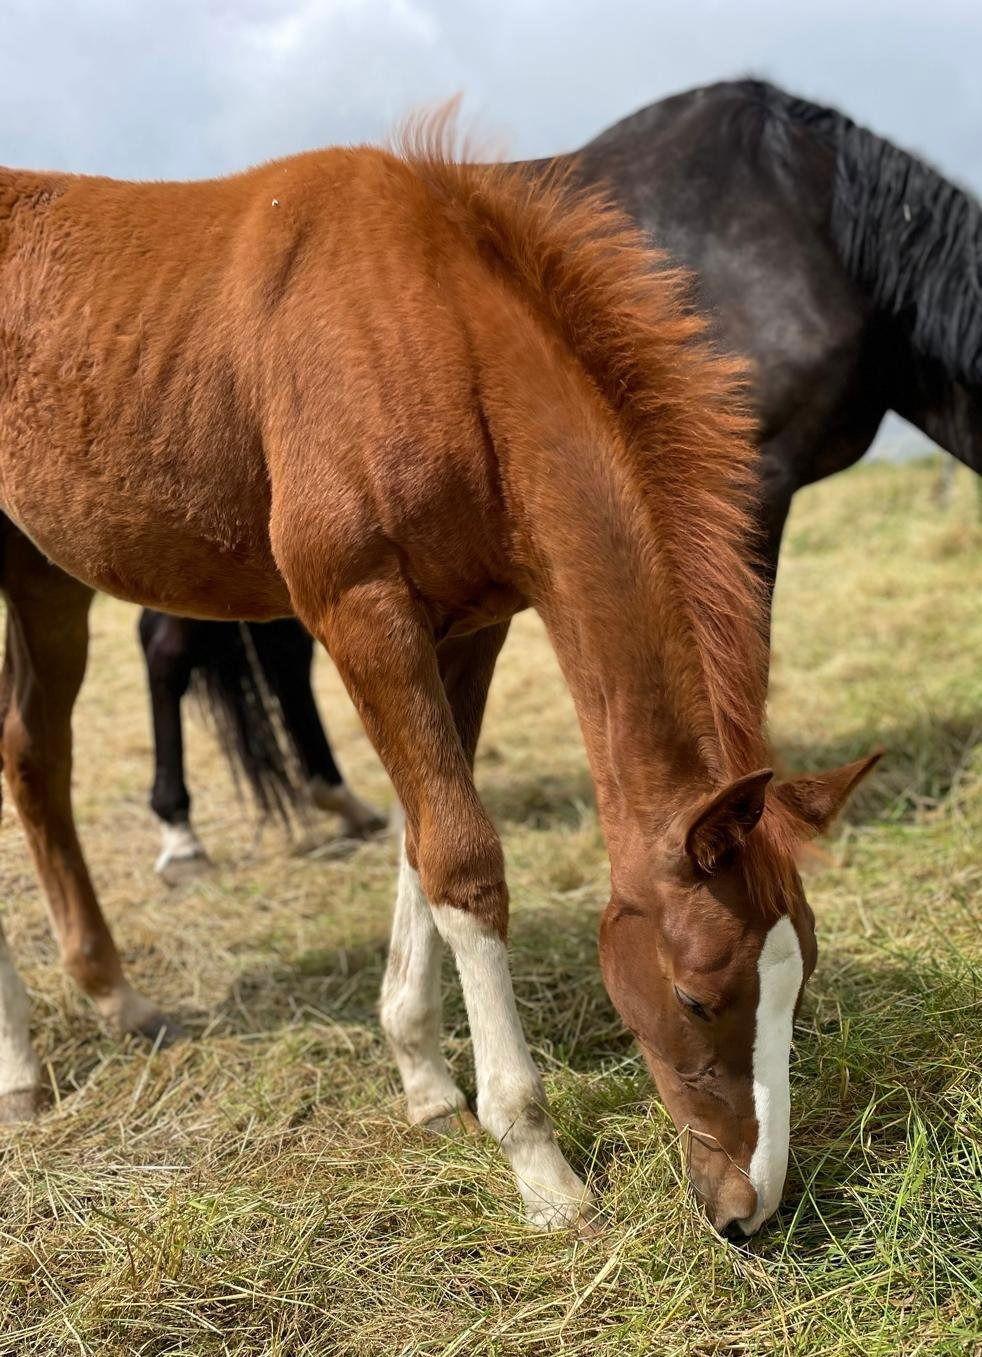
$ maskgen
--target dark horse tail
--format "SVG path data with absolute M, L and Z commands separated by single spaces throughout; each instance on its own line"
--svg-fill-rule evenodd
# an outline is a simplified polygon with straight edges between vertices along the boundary
M 751 106 L 762 113 L 762 138 L 772 152 L 790 164 L 797 154 L 792 129 L 801 127 L 830 149 L 835 156 L 831 206 L 831 227 L 835 246 L 848 273 L 871 295 L 876 305 L 906 326 L 915 351 L 939 364 L 949 379 L 970 384 L 982 384 L 982 208 L 975 199 L 918 158 L 855 123 L 836 110 L 816 105 L 762 81 L 740 82 Z
M 254 623 L 201 623 L 190 686 L 214 728 L 238 789 L 245 782 L 263 816 L 274 816 L 287 823 L 304 801 L 298 754 L 261 655 Z

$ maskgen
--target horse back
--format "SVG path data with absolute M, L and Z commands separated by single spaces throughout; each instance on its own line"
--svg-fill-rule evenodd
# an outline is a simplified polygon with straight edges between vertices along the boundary
M 840 381 L 846 395 L 865 343 L 871 308 L 838 257 L 829 226 L 835 156 L 804 129 L 781 126 L 788 145 L 771 145 L 775 134 L 745 81 L 695 89 L 661 101 L 617 123 L 575 154 L 575 174 L 586 183 L 604 182 L 656 244 L 691 273 L 696 302 L 711 319 L 716 338 L 725 350 L 748 357 L 753 373 L 752 388 L 764 442 L 800 408 L 803 391 L 820 384 L 824 391 Z
M 432 532 L 434 518 L 459 538 L 457 604 L 488 575 L 493 499 L 464 320 L 453 298 L 454 233 L 415 185 L 408 166 L 383 152 L 342 150 L 309 153 L 215 182 L 137 184 L 85 177 L 4 172 L 5 229 L 0 273 L 0 505 L 54 561 L 95 587 L 165 610 L 204 616 L 272 617 L 292 610 L 271 543 L 270 522 L 285 505 L 294 541 L 307 532 L 319 560 L 359 555 L 396 539 L 435 569 L 447 553 Z

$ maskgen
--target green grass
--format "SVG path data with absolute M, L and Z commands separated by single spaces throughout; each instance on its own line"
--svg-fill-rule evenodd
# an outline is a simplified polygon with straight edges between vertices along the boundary
M 595 927 L 605 896 L 605 860 L 573 714 L 537 621 L 520 618 L 500 664 L 478 767 L 481 788 L 503 831 L 514 903 L 513 963 L 519 1001 L 571 1162 L 590 1177 L 603 1207 L 606 1229 L 590 1242 L 526 1234 L 508 1173 L 486 1140 L 429 1141 L 408 1130 L 375 1013 L 393 885 L 393 847 L 375 843 L 348 860 L 292 856 L 272 830 L 258 841 L 206 735 L 193 729 L 190 755 L 199 826 L 218 863 L 208 881 L 168 893 L 151 875 L 156 834 L 144 809 L 149 742 L 131 608 L 102 599 L 95 605 L 92 667 L 77 715 L 77 799 L 82 831 L 104 902 L 136 980 L 181 1013 L 194 1038 L 160 1054 L 107 1036 L 58 970 L 18 828 L 6 826 L 0 844 L 8 932 L 34 999 L 36 1036 L 57 1100 L 40 1122 L 0 1141 L 0 1352 L 22 1354 L 506 1354 L 810 1354 L 962 1354 L 982 1350 L 982 749 L 982 527 L 967 472 L 947 514 L 931 504 L 931 468 L 869 466 L 801 494 L 790 525 L 777 603 L 772 721 L 779 756 L 789 768 L 821 767 L 884 743 L 890 752 L 807 880 L 823 951 L 795 1036 L 791 1184 L 779 1220 L 743 1249 L 720 1242 L 698 1214 L 681 1178 L 674 1133 L 604 995 L 595 959 Z M 358 789 L 384 802 L 386 783 L 326 662 L 317 677 L 341 759 Z M 461 1001 L 448 986 L 448 1051 L 466 1086 L 473 1086 Z

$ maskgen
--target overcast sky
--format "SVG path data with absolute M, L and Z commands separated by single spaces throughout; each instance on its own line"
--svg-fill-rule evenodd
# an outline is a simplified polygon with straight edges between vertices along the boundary
M 99 172 L 128 177 L 192 177 L 219 173 L 312 145 L 382 138 L 408 109 L 464 91 L 466 113 L 514 155 L 542 154 L 574 147 L 620 116 L 671 91 L 748 72 L 763 74 L 803 94 L 838 105 L 858 120 L 925 155 L 952 176 L 982 192 L 982 0 L 748 0 L 288 0 L 0 0 L 0 163 Z

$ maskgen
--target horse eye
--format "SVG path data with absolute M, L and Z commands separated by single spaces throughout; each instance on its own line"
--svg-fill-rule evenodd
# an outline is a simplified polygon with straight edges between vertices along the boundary
M 674 992 L 679 1003 L 690 1011 L 697 1017 L 704 1021 L 710 1021 L 710 1015 L 704 1005 L 681 989 L 677 986 L 674 986 Z

